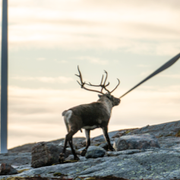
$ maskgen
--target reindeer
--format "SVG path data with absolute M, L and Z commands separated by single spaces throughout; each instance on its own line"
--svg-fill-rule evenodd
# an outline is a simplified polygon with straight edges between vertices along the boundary
M 77 81 L 78 83 L 83 89 L 94 92 L 99 93 L 99 98 L 97 102 L 93 102 L 89 104 L 84 104 L 76 106 L 64 111 L 62 114 L 64 117 L 65 124 L 67 128 L 68 134 L 66 135 L 63 150 L 61 154 L 60 153 L 60 157 L 59 161 L 62 162 L 66 149 L 66 148 L 68 141 L 74 156 L 74 160 L 79 160 L 79 159 L 73 147 L 72 137 L 75 134 L 80 130 L 82 133 L 81 129 L 85 129 L 86 141 L 86 145 L 85 149 L 81 152 L 82 157 L 83 156 L 85 155 L 87 150 L 90 145 L 90 131 L 95 129 L 98 128 L 102 128 L 104 136 L 108 144 L 108 149 L 112 151 L 114 150 L 110 142 L 109 136 L 108 133 L 108 124 L 111 116 L 111 112 L 113 107 L 119 105 L 120 101 L 120 99 L 113 96 L 110 94 L 118 87 L 120 83 L 119 79 L 117 79 L 118 83 L 115 88 L 111 91 L 108 90 L 107 87 L 110 83 L 106 83 L 108 75 L 108 74 L 105 70 L 105 80 L 103 74 L 102 77 L 101 81 L 99 85 L 94 85 L 90 83 L 87 83 L 83 80 L 81 72 L 78 65 L 77 69 L 78 69 L 79 74 L 74 74 L 79 77 L 80 81 Z M 100 91 L 87 88 L 87 86 L 95 87 L 96 89 L 101 87 Z M 105 92 L 107 93 L 103 93 L 103 90 L 107 91 Z

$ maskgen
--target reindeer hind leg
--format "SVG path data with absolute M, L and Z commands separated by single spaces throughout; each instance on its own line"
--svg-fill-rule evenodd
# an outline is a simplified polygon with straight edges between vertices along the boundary
M 79 160 L 79 159 L 73 147 L 72 139 L 73 135 L 78 131 L 76 130 L 70 130 L 66 136 L 63 150 L 63 154 L 65 154 L 66 150 L 67 143 L 68 141 L 71 148 L 72 154 L 73 152 L 74 158 L 75 160 Z
M 79 160 L 79 159 L 73 147 L 72 136 L 70 141 L 69 139 L 69 144 L 71 148 L 71 150 L 74 156 L 74 160 Z
M 65 138 L 65 139 L 62 153 L 60 153 L 59 158 L 59 162 L 62 163 L 63 163 L 63 162 L 65 158 L 65 154 L 68 140 L 67 138 L 67 134 Z

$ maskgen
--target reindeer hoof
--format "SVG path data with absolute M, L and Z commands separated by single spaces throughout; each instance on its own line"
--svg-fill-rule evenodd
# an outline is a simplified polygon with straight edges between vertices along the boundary
M 75 155 L 74 160 L 78 160 L 77 161 L 80 159 L 78 158 L 80 157 L 76 156 Z
M 60 153 L 59 158 L 59 163 L 63 163 L 65 159 L 64 154 L 65 153 Z
M 84 150 L 82 150 L 80 154 L 82 155 L 80 156 L 85 156 L 85 155 L 87 151 L 85 148 Z
M 116 150 L 112 147 L 108 149 L 111 151 L 115 151 Z

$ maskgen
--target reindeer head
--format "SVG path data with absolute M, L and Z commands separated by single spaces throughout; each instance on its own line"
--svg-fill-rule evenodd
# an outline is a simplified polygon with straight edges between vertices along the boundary
M 120 99 L 113 96 L 113 95 L 106 93 L 107 94 L 100 95 L 99 93 L 98 97 L 99 95 L 99 101 L 104 101 L 102 100 L 107 99 L 111 101 L 112 105 L 112 106 L 116 106 L 119 105 L 120 101 Z
M 76 76 L 80 78 L 80 82 L 78 81 L 77 81 L 78 83 L 81 87 L 82 88 L 86 90 L 96 92 L 101 94 L 98 95 L 100 99 L 98 100 L 101 100 L 105 98 L 109 99 L 112 103 L 113 106 L 115 106 L 119 105 L 120 101 L 120 99 L 115 97 L 112 95 L 110 94 L 116 90 L 120 83 L 120 80 L 118 79 L 117 78 L 118 82 L 118 83 L 114 89 L 110 91 L 106 87 L 110 85 L 110 82 L 106 83 L 108 76 L 108 74 L 106 70 L 105 73 L 105 79 L 103 74 L 101 80 L 101 81 L 99 85 L 94 85 L 89 82 L 90 83 L 87 83 L 84 81 L 83 80 L 81 72 L 79 68 L 79 66 L 77 67 L 79 74 L 78 76 L 76 73 Z M 90 89 L 84 86 L 89 86 L 99 88 L 100 86 L 101 90 L 100 91 L 98 90 Z M 104 93 L 103 90 L 107 92 Z

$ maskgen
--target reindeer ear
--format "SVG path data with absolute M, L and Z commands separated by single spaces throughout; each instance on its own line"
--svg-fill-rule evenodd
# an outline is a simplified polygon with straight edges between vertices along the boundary
M 100 94 L 98 94 L 98 97 L 101 98 L 103 96 Z

